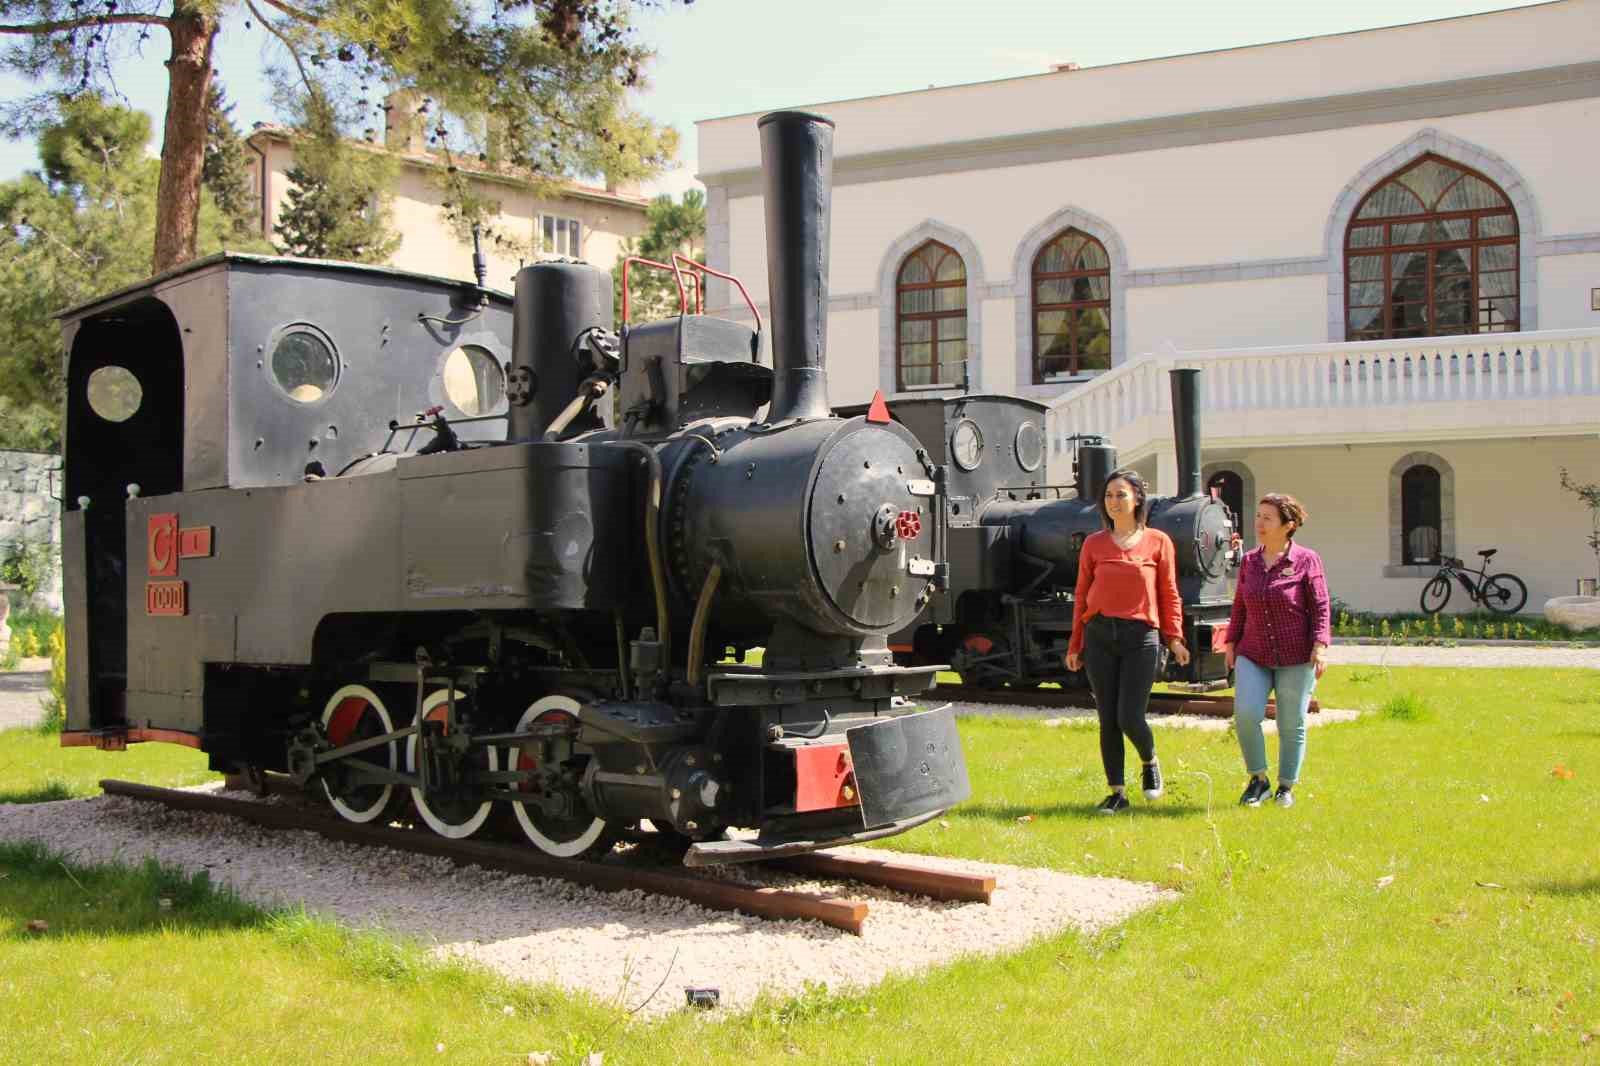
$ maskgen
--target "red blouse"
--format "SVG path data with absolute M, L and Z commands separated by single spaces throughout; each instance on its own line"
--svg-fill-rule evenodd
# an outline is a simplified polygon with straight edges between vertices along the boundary
M 1080 552 L 1069 654 L 1081 654 L 1084 644 L 1084 624 L 1096 614 L 1142 621 L 1159 629 L 1165 641 L 1182 638 L 1182 608 L 1176 580 L 1176 550 L 1170 538 L 1159 530 L 1147 528 L 1132 549 L 1119 548 L 1108 531 L 1098 531 L 1085 538 Z

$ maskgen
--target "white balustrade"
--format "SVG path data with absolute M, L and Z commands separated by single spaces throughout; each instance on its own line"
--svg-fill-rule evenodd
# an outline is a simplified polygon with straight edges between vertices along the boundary
M 1135 358 L 1070 391 L 1052 403 L 1053 454 L 1068 456 L 1072 435 L 1094 434 L 1110 438 L 1125 451 L 1170 436 L 1170 402 L 1166 371 L 1180 366 L 1203 369 L 1203 412 L 1212 415 L 1258 411 L 1324 413 L 1332 420 L 1363 409 L 1409 408 L 1411 414 L 1490 403 L 1600 395 L 1600 330 L 1585 329 L 1299 346 L 1266 349 L 1183 351 Z M 1230 427 L 1242 420 L 1228 417 Z

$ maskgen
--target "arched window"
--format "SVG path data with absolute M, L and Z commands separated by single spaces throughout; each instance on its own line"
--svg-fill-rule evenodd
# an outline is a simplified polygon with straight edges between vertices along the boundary
M 1434 155 L 1427 153 L 1373 189 L 1359 205 L 1346 232 L 1346 339 L 1353 340 L 1512 331 L 1519 328 L 1518 218 L 1505 192 L 1484 176 Z
M 1032 283 L 1035 385 L 1063 380 L 1085 371 L 1109 369 L 1111 348 L 1110 261 L 1102 243 L 1076 228 L 1068 228 L 1040 249 L 1032 265 Z
M 1403 564 L 1430 564 L 1439 562 L 1442 537 L 1441 477 L 1439 471 L 1428 465 L 1414 465 L 1405 470 L 1401 478 L 1402 539 Z
M 967 322 L 966 267 L 957 251 L 932 239 L 908 254 L 897 275 L 897 389 L 961 385 L 965 379 Z

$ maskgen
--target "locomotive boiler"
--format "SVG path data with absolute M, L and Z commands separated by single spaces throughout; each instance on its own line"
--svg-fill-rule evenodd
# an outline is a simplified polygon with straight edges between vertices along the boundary
M 888 405 L 895 419 L 913 430 L 929 454 L 946 462 L 951 592 L 934 598 L 926 612 L 891 640 L 900 661 L 910 664 L 947 663 L 970 685 L 1031 687 L 1046 681 L 1084 688 L 1087 679 L 1067 669 L 1064 656 L 1070 639 L 1078 559 L 1083 539 L 1103 526 L 1098 504 L 1107 475 L 1117 467 L 1117 450 L 1101 436 L 1074 438 L 1073 484 L 1050 486 L 1045 475 L 1045 405 L 1008 396 L 963 395 L 951 397 L 897 399 Z M 1199 369 L 1176 369 L 1170 374 L 1179 485 L 1174 496 L 1150 496 L 1149 525 L 1170 535 L 1178 553 L 1178 584 L 1184 612 L 1184 638 L 1193 655 L 1187 667 L 1167 661 L 1163 680 L 1205 688 L 1223 684 L 1229 675 L 1219 645 L 1231 610 L 1231 579 L 1239 560 L 1235 518 L 1222 502 L 1200 492 Z
M 172 740 L 208 751 L 213 769 L 276 771 L 323 792 L 342 818 L 369 823 L 409 810 L 440 835 L 466 837 L 504 810 L 541 851 L 571 858 L 608 850 L 620 830 L 645 820 L 684 845 L 688 864 L 744 861 L 894 834 L 934 818 L 969 793 L 953 712 L 910 702 L 933 685 L 936 664 L 896 665 L 886 642 L 930 601 L 947 571 L 940 472 L 911 432 L 886 417 L 836 417 L 826 406 L 827 263 L 832 122 L 786 111 L 759 121 L 766 186 L 772 365 L 759 363 L 760 328 L 689 314 L 612 333 L 610 274 L 579 262 L 539 263 L 519 272 L 513 301 L 475 286 L 348 266 L 224 256 L 70 313 L 64 545 L 70 658 L 67 745 Z M 449 360 L 469 347 L 479 355 L 450 377 Z M 94 377 L 118 360 L 119 387 Z M 466 381 L 469 404 L 445 394 Z

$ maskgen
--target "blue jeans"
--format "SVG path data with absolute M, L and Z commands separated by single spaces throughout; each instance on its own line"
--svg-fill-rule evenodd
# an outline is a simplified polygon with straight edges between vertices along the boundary
M 1269 692 L 1276 691 L 1276 720 L 1279 738 L 1279 784 L 1292 785 L 1297 781 L 1304 754 L 1307 712 L 1316 681 L 1313 664 L 1309 663 L 1274 668 L 1262 667 L 1243 655 L 1237 655 L 1235 667 L 1235 722 L 1240 746 L 1248 774 L 1267 775 L 1268 760 L 1262 724 L 1265 718 Z

